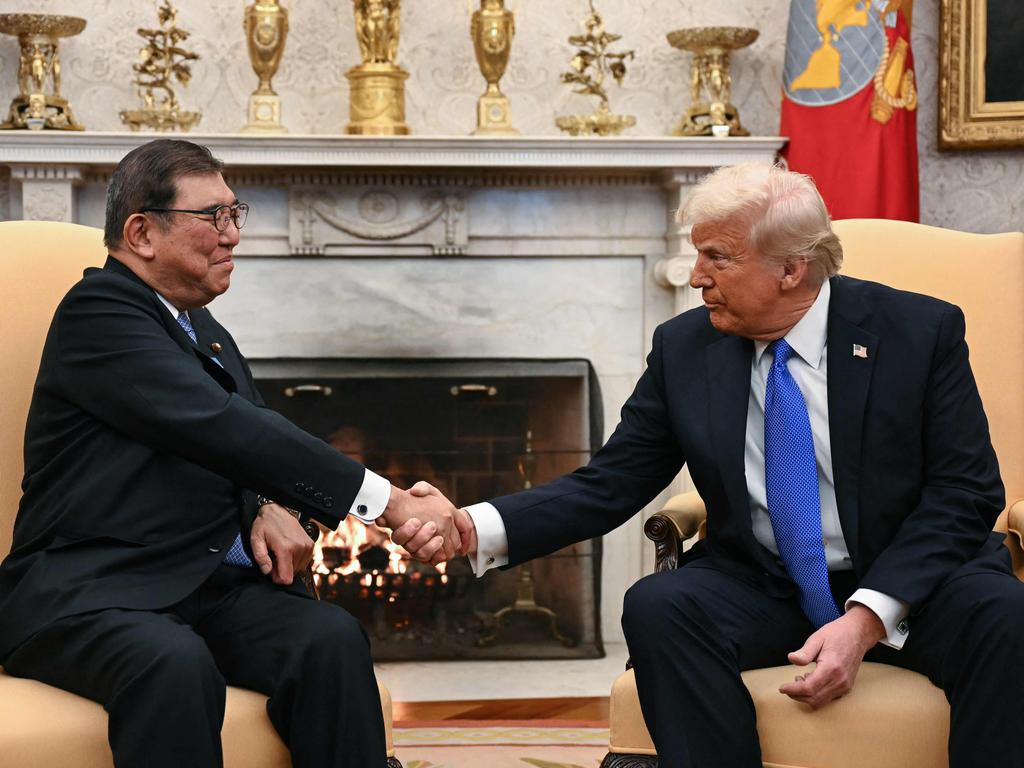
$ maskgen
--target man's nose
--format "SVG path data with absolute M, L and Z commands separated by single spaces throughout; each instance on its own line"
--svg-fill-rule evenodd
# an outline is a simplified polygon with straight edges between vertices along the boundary
M 692 271 L 689 284 L 691 288 L 698 289 L 709 287 L 713 284 L 706 271 L 707 261 L 706 257 L 699 254 Z
M 222 244 L 234 246 L 237 245 L 240 240 L 240 230 L 233 219 L 231 219 L 224 231 L 220 232 Z

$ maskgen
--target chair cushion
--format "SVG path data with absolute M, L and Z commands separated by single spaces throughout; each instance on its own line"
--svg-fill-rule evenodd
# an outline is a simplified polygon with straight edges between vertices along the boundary
M 862 665 L 853 692 L 816 711 L 777 692 L 779 686 L 804 670 L 789 665 L 745 672 L 742 676 L 755 704 L 764 763 L 767 768 L 944 768 L 948 765 L 949 708 L 943 692 L 919 674 L 885 665 L 867 662 Z M 610 752 L 653 755 L 655 750 L 642 718 L 632 669 L 619 677 L 612 688 Z
M 89 700 L 35 681 L 12 677 L 0 671 L 0 761 L 7 768 L 51 768 L 55 766 L 74 766 L 78 768 L 111 768 L 113 761 L 107 738 L 107 715 L 101 706 Z M 288 751 L 272 726 L 266 713 L 267 696 L 237 688 L 228 688 L 225 717 L 221 734 L 226 768 L 286 768 L 291 765 Z M 394 755 L 391 724 L 391 698 L 386 688 L 379 686 L 385 720 L 388 755 Z

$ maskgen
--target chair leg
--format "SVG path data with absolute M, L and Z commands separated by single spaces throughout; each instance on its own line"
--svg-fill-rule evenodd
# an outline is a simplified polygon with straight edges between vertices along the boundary
M 623 753 L 614 753 L 608 752 L 601 764 L 599 768 L 658 768 L 658 760 L 657 756 L 651 755 L 642 755 Z

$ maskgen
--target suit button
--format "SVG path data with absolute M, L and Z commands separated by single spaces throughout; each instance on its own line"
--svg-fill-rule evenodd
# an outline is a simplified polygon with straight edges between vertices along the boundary
M 305 487 L 303 483 L 299 482 L 300 483 L 295 483 L 294 488 L 295 492 L 298 493 L 302 493 Z
M 308 496 L 312 496 L 314 491 L 314 487 L 310 485 L 305 485 L 303 491 L 304 495 Z
M 322 501 L 323 497 L 323 493 L 318 491 L 313 494 L 313 497 L 314 501 L 318 502 L 318 503 Z
M 334 502 L 333 497 L 328 496 L 323 499 L 323 506 L 328 509 L 332 508 L 334 506 Z
M 211 553 L 217 553 L 221 552 L 221 547 L 212 546 L 207 549 Z

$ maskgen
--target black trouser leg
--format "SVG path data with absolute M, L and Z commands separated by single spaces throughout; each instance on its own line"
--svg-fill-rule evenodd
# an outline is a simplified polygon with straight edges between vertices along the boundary
M 653 738 L 662 768 L 761 768 L 761 759 L 753 702 L 739 675 L 742 670 L 786 663 L 786 654 L 799 648 L 813 629 L 794 599 L 773 598 L 752 585 L 697 561 L 678 570 L 653 574 L 639 581 L 625 595 L 623 626 L 635 672 L 643 717 Z
M 195 629 L 205 638 L 229 684 L 269 694 L 268 713 L 273 724 L 289 748 L 295 768 L 383 768 L 386 764 L 385 734 L 379 694 L 366 637 L 356 620 L 340 607 L 308 599 L 271 585 L 267 580 L 223 567 L 201 590 L 205 616 Z
M 876 655 L 880 660 L 919 671 L 944 690 L 951 706 L 949 753 L 951 768 L 977 768 L 984 765 L 1005 768 L 1024 768 L 1024 742 L 1020 738 L 1024 711 L 1024 585 L 1010 573 L 1002 552 L 998 557 L 965 566 L 935 593 L 924 611 L 911 619 L 911 630 L 904 648 L 897 653 L 887 649 Z
M 14 651 L 4 663 L 12 675 L 36 679 L 102 703 L 109 715 L 108 736 L 117 768 L 216 768 L 222 765 L 220 731 L 224 716 L 225 683 L 205 643 L 176 615 L 111 609 L 65 619 L 53 624 Z

